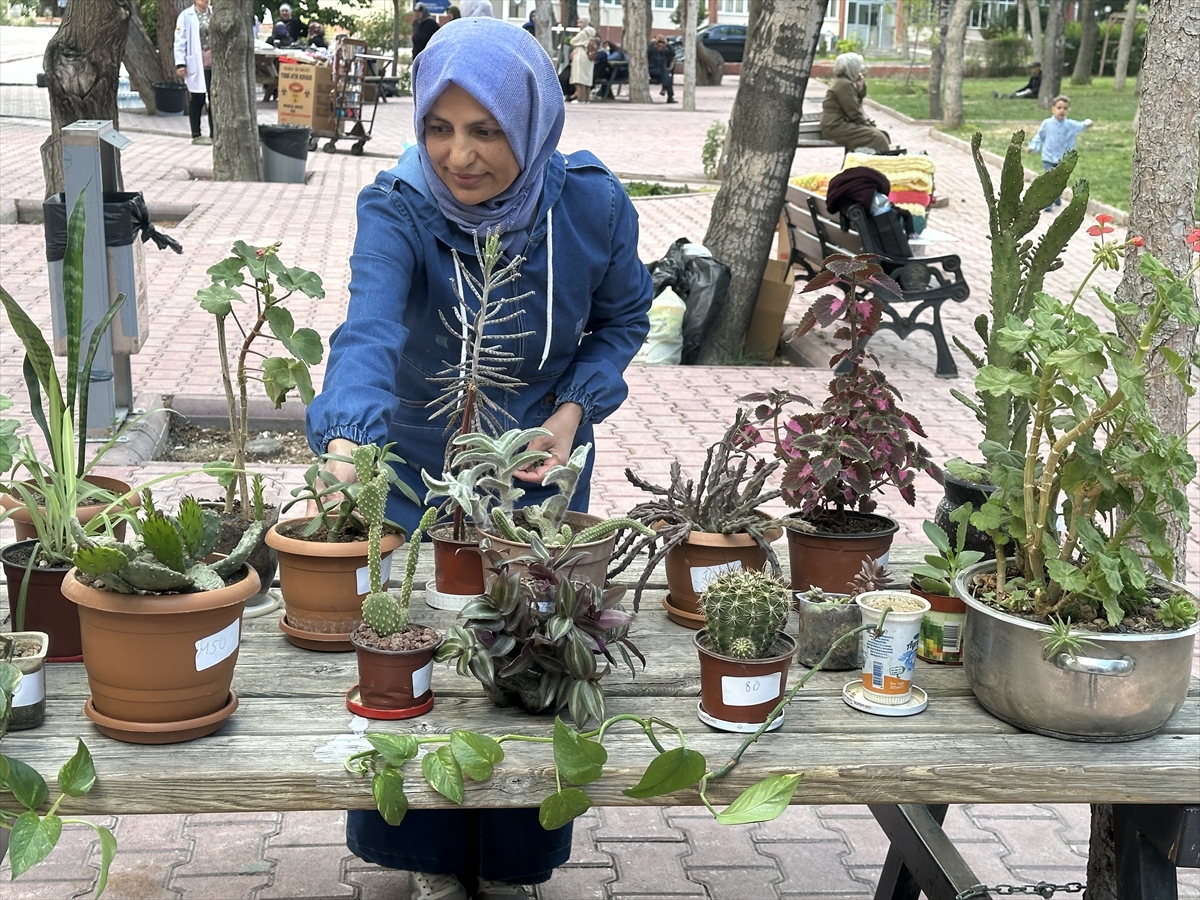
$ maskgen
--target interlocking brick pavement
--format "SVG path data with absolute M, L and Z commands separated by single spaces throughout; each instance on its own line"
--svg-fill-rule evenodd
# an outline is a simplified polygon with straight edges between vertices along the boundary
M 237 238 L 259 244 L 283 239 L 285 259 L 322 273 L 328 296 L 292 307 L 297 321 L 327 335 L 344 315 L 356 193 L 412 139 L 411 100 L 381 103 L 366 154 L 311 152 L 306 185 L 230 184 L 212 182 L 211 148 L 190 146 L 186 117 L 153 117 L 122 110 L 120 126 L 135 142 L 122 155 L 127 189 L 143 191 L 152 206 L 183 206 L 191 211 L 170 231 L 185 244 L 184 256 L 147 249 L 146 262 L 152 313 L 150 342 L 131 362 L 138 395 L 219 393 L 211 323 L 191 298 L 208 280 L 204 272 Z M 823 900 L 871 897 L 886 851 L 886 839 L 865 806 L 792 807 L 778 820 L 749 828 L 718 828 L 702 808 L 595 809 L 576 822 L 573 858 L 536 892 L 541 900 L 640 897 Z M 344 813 L 302 813 L 108 817 L 120 844 L 106 898 L 338 898 L 408 900 L 408 876 L 360 861 L 343 846 Z M 632 367 L 629 401 L 597 430 L 597 461 L 591 506 L 601 514 L 619 513 L 645 497 L 623 478 L 627 464 L 652 481 L 667 478 L 671 458 L 694 470 L 731 418 L 739 395 L 772 386 L 786 386 L 819 401 L 829 380 L 826 370 L 776 366 L 705 368 Z M 700 148 L 710 122 L 727 120 L 738 82 L 733 77 L 719 88 L 700 89 L 696 113 L 666 106 L 636 107 L 624 102 L 568 106 L 562 150 L 590 149 L 622 176 L 701 183 Z M 1084 878 L 1089 816 L 1087 806 L 978 804 L 950 807 L 945 828 L 978 876 L 990 883 Z M 880 111 L 874 115 L 909 150 L 925 149 L 937 164 L 937 193 L 951 202 L 931 215 L 930 226 L 960 237 L 936 249 L 960 255 L 973 293 L 968 302 L 943 307 L 946 331 L 971 340 L 973 318 L 987 308 L 989 268 L 986 215 L 973 165 L 961 145 L 933 140 L 926 126 Z M 39 204 L 44 193 L 38 147 L 49 132 L 45 92 L 31 85 L 49 30 L 0 27 L 0 214 L 16 200 Z M 871 347 L 924 426 L 934 458 L 976 454 L 977 426 L 966 410 L 947 396 L 948 387 L 969 388 L 972 367 L 956 350 L 961 378 L 948 382 L 932 376 L 933 341 L 920 333 L 903 342 L 884 332 Z M 98 868 L 98 849 L 91 829 L 68 825 L 51 860 L 11 883 L 7 863 L 0 867 L 5 899 L 87 896 Z M 48 293 L 41 226 L 0 223 L 0 281 L 48 329 Z M 638 200 L 643 262 L 657 258 L 680 235 L 701 241 L 709 223 L 713 193 Z M 0 330 L 0 389 L 10 393 L 29 434 L 28 402 L 20 390 L 22 350 L 6 329 Z M 913 509 L 885 501 L 903 527 L 899 540 L 917 540 L 938 496 L 926 482 Z M 1081 234 L 1046 289 L 1065 295 L 1090 264 L 1090 240 Z M 797 152 L 792 172 L 837 171 L 841 152 L 809 147 Z M 285 499 L 303 467 L 265 466 L 271 497 Z M 110 473 L 138 482 L 175 470 L 170 463 L 109 466 Z M 1180 871 L 1180 897 L 1200 900 L 1200 872 Z M 1188 581 L 1200 582 L 1200 528 L 1190 537 Z M 165 502 L 207 484 L 195 477 L 163 489 Z M 807 108 L 817 109 L 824 86 L 811 85 Z M 274 122 L 273 105 L 258 104 L 259 121 Z M 1188 486 L 1195 526 L 1200 486 Z M 806 348 L 818 356 L 829 340 L 820 335 Z M 788 312 L 793 325 L 806 305 L 799 297 Z M 1089 313 L 1102 313 L 1094 298 L 1083 298 Z M 1097 284 L 1110 290 L 1116 279 L 1107 274 Z M 0 542 L 11 540 L 10 526 L 0 526 Z

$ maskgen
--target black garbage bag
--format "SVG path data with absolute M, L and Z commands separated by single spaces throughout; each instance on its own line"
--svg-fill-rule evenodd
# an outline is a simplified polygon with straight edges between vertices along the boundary
M 684 299 L 687 308 L 683 322 L 683 340 L 681 363 L 687 365 L 697 363 L 702 341 L 715 322 L 718 315 L 725 304 L 731 280 L 731 269 L 711 256 L 703 255 L 686 255 L 684 263 L 688 292 Z
M 143 242 L 153 240 L 159 249 L 169 248 L 182 255 L 183 248 L 176 239 L 157 230 L 152 223 L 143 195 L 139 192 L 106 192 L 103 196 L 105 244 L 110 247 L 125 246 L 133 243 L 138 234 Z M 65 255 L 67 235 L 67 211 L 64 194 L 59 192 L 44 201 L 43 206 L 47 261 L 60 261 Z
M 657 297 L 665 287 L 671 287 L 680 298 L 686 298 L 688 290 L 682 247 L 690 241 L 686 238 L 679 238 L 669 248 L 663 258 L 650 263 L 647 267 L 652 276 L 653 296 Z

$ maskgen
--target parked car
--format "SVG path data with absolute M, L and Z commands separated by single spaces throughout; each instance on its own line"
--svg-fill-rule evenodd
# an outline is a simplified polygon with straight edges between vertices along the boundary
M 726 62 L 743 62 L 747 28 L 743 25 L 729 24 L 709 24 L 697 30 L 697 40 L 710 49 L 720 53 Z M 676 61 L 682 64 L 684 57 L 682 36 L 673 36 L 667 40 L 675 54 Z

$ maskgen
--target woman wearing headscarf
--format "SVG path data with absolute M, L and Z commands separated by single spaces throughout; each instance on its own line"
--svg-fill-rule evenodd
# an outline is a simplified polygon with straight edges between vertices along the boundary
M 579 15 L 577 20 L 579 29 L 570 41 L 570 82 L 574 88 L 573 100 L 580 102 L 589 102 L 593 81 L 594 57 L 588 55 L 589 44 L 596 39 L 596 31 L 590 24 L 590 19 L 584 15 Z
M 552 454 L 545 464 L 520 476 L 527 481 L 524 503 L 536 503 L 556 492 L 540 483 L 549 468 L 566 462 L 573 448 L 592 440 L 592 426 L 612 413 L 627 396 L 623 371 L 646 337 L 652 284 L 637 255 L 637 214 L 618 181 L 592 154 L 582 151 L 565 156 L 556 150 L 566 114 L 554 67 L 533 36 L 514 25 L 492 18 L 463 18 L 441 28 L 413 64 L 414 122 L 418 145 L 359 194 L 347 321 L 333 333 L 323 389 L 307 412 L 308 439 L 315 452 L 351 452 L 357 444 L 395 442 L 406 462 L 397 474 L 422 496 L 421 468 L 440 474 L 447 442 L 444 421 L 429 421 L 429 405 L 442 391 L 431 379 L 460 355 L 458 340 L 441 321 L 457 322 L 454 285 L 466 282 L 460 266 L 480 278 L 472 236 L 500 232 L 505 261 L 523 256 L 519 280 L 503 289 L 509 297 L 531 292 L 518 317 L 499 326 L 488 340 L 515 354 L 508 373 L 521 382 L 514 393 L 498 392 L 491 398 L 508 410 L 512 427 L 543 426 L 552 433 L 529 445 Z M 545 832 L 533 810 L 411 810 L 398 827 L 388 826 L 376 812 L 349 811 L 346 844 L 359 856 L 384 866 L 411 871 L 413 898 L 496 900 L 527 896 L 522 886 L 544 882 L 570 855 L 571 827 Z M 395 491 L 388 498 L 388 517 L 411 532 L 423 511 Z M 590 458 L 571 506 L 585 511 L 590 494 Z M 336 476 L 353 479 L 353 466 L 330 464 Z M 468 315 L 478 304 L 468 287 L 464 292 Z
M 821 133 L 823 138 L 837 143 L 849 151 L 867 148 L 882 154 L 890 149 L 890 139 L 887 133 L 876 127 L 875 122 L 863 113 L 862 100 L 866 95 L 864 58 L 856 53 L 845 53 L 836 57 L 833 68 L 833 81 L 824 98 L 821 117 Z

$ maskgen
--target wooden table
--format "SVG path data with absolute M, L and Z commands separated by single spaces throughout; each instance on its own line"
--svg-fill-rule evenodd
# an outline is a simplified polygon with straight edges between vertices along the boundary
M 795 804 L 870 804 L 892 839 L 897 870 L 901 856 L 920 871 L 920 856 L 941 803 L 1114 803 L 1200 806 L 1200 684 L 1194 678 L 1185 706 L 1159 735 L 1132 743 L 1082 744 L 1024 733 L 990 716 L 976 702 L 960 669 L 918 663 L 914 682 L 929 693 L 929 709 L 908 719 L 877 717 L 854 710 L 842 702 L 841 691 L 854 672 L 818 673 L 796 697 L 781 729 L 750 748 L 731 775 L 710 787 L 710 797 L 721 806 L 766 775 L 803 771 Z M 343 769 L 343 758 L 366 746 L 359 733 L 370 730 L 431 734 L 464 727 L 487 734 L 550 734 L 552 719 L 493 707 L 473 678 L 461 678 L 445 665 L 434 669 L 434 709 L 420 718 L 396 723 L 357 720 L 345 707 L 344 694 L 356 681 L 355 655 L 309 652 L 287 644 L 274 615 L 244 621 L 243 641 L 233 683 L 241 706 L 218 733 L 189 743 L 159 746 L 126 745 L 100 735 L 82 713 L 88 690 L 82 663 L 47 666 L 47 714 L 40 729 L 6 735 L 2 751 L 34 765 L 50 782 L 81 735 L 91 749 L 99 779 L 92 792 L 65 805 L 71 814 L 132 814 L 373 808 L 369 783 Z M 645 595 L 633 636 L 648 663 L 635 677 L 617 668 L 604 680 L 609 712 L 659 716 L 684 728 L 689 746 L 704 753 L 711 769 L 726 759 L 742 738 L 712 730 L 697 720 L 698 664 L 691 632 L 669 622 L 661 605 L 666 583 L 654 580 Z M 547 746 L 505 743 L 506 758 L 488 783 L 466 782 L 466 804 L 478 807 L 534 806 L 556 787 Z M 697 794 L 690 790 L 647 801 L 624 797 L 655 754 L 639 730 L 615 729 L 605 741 L 609 755 L 605 777 L 586 788 L 597 806 L 699 805 Z M 952 897 L 970 870 L 931 853 L 946 882 L 921 883 L 930 897 Z M 405 786 L 414 809 L 451 805 L 414 771 Z M 445 628 L 454 615 L 427 607 L 421 592 L 413 591 L 414 620 Z M 915 559 L 915 548 L 894 548 L 891 566 L 899 571 Z M 431 577 L 423 560 L 417 583 Z M 796 663 L 792 678 L 806 671 Z

